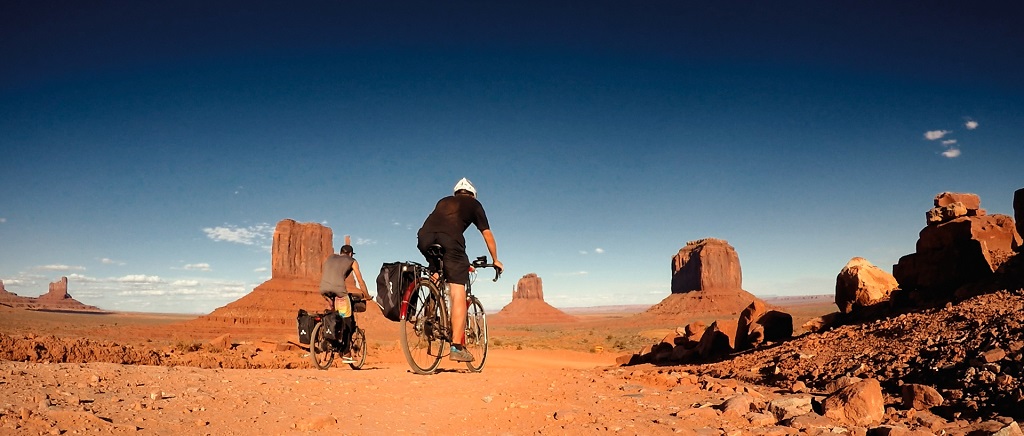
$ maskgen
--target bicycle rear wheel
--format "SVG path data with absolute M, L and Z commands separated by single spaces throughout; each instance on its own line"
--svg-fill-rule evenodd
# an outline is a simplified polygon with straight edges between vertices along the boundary
M 311 338 L 309 354 L 312 361 L 318 369 L 325 370 L 329 368 L 333 362 L 334 356 L 333 346 L 329 343 L 328 339 L 324 337 L 324 323 L 318 322 L 314 327 L 311 334 Z
M 401 346 L 407 361 L 414 372 L 418 374 L 430 374 L 435 371 L 441 360 L 446 342 L 443 330 L 445 319 L 444 305 L 439 290 L 427 279 L 422 279 L 410 298 L 413 312 L 408 314 L 401 322 L 402 333 L 400 337 Z
M 481 372 L 487 357 L 488 341 L 489 341 L 487 329 L 486 315 L 483 307 L 481 303 L 475 296 L 471 296 L 467 310 L 466 337 L 466 348 L 474 355 L 475 360 L 471 362 L 466 362 L 468 369 L 474 372 Z
M 365 329 L 357 328 L 353 333 L 351 340 L 350 351 L 350 356 L 353 358 L 354 362 L 348 363 L 350 367 L 355 370 L 361 369 L 365 362 L 367 351 L 365 335 Z

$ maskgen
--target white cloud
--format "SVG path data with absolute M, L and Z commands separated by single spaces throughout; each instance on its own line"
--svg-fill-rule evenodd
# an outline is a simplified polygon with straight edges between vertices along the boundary
M 0 217 L 0 224 L 5 223 L 6 223 L 7 219 L 3 217 Z
M 353 244 L 357 246 L 373 245 L 377 245 L 377 241 L 372 239 L 364 238 L 356 238 L 355 242 Z
M 273 227 L 265 224 L 261 224 L 247 227 L 241 227 L 230 225 L 207 228 L 202 229 L 206 236 L 215 241 L 223 241 L 237 243 L 247 245 L 253 245 L 271 239 L 273 234 Z
M 72 273 L 66 277 L 68 277 L 69 282 L 90 282 L 90 283 L 99 281 L 96 278 L 76 273 Z
M 942 157 L 943 156 L 947 158 L 954 158 L 958 157 L 962 154 L 961 153 L 960 149 L 956 148 L 950 148 L 942 153 Z
M 595 248 L 594 251 L 595 253 L 600 254 L 606 253 L 604 252 L 606 251 L 602 248 Z
M 256 268 L 252 271 L 257 272 L 265 272 L 269 269 L 265 267 L 258 267 L 260 268 Z
M 581 250 L 580 249 L 579 254 L 583 255 L 587 255 L 588 253 L 589 252 L 585 250 Z
M 129 283 L 161 283 L 161 280 L 159 276 L 151 276 L 141 274 L 129 275 L 111 279 L 116 282 Z
M 119 261 L 108 258 L 101 258 L 100 261 L 102 264 L 113 265 L 123 266 L 126 264 L 123 262 Z
M 199 280 L 176 280 L 171 282 L 171 286 L 182 287 L 195 287 L 199 285 Z
M 943 139 L 942 144 L 947 146 L 955 144 L 958 142 L 956 139 L 947 139 L 949 140 L 944 140 Z
M 571 276 L 580 276 L 587 275 L 590 273 L 587 271 L 572 271 L 568 272 L 564 272 L 553 274 L 556 276 L 562 277 Z
M 978 123 L 977 121 L 968 119 L 965 123 L 965 127 L 969 130 L 973 130 L 977 128 L 979 124 Z
M 936 140 L 940 139 L 944 137 L 948 134 L 953 132 L 946 130 L 935 130 L 933 131 L 929 131 L 925 132 L 924 137 L 928 140 Z
M 167 294 L 167 290 L 153 289 L 134 289 L 130 290 L 123 290 L 117 293 L 118 296 L 162 296 Z
M 186 270 L 209 271 L 211 271 L 210 265 L 207 263 L 198 263 L 194 264 L 187 264 L 182 267 Z
M 36 267 L 36 269 L 51 271 L 85 271 L 85 268 L 80 266 L 72 266 L 60 264 L 50 264 Z

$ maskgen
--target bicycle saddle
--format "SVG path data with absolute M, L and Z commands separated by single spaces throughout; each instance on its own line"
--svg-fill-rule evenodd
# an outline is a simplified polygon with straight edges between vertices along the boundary
M 440 258 L 444 256 L 445 250 L 440 244 L 432 244 L 427 247 L 425 251 L 427 256 L 434 258 Z

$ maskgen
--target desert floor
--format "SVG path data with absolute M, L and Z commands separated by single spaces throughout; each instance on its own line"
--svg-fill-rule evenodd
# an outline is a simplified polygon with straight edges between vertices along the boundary
M 231 345 L 220 348 L 210 345 L 217 331 L 189 332 L 180 326 L 196 316 L 130 313 L 98 315 L 26 311 L 0 307 L 0 346 L 15 354 L 8 360 L 0 360 L 0 433 L 7 435 L 74 434 L 234 435 L 320 433 L 345 434 L 695 434 L 699 435 L 784 434 L 866 434 L 869 429 L 826 422 L 783 425 L 765 413 L 728 413 L 722 406 L 726 400 L 745 393 L 763 411 L 765 402 L 789 394 L 779 388 L 725 376 L 707 366 L 616 366 L 615 359 L 658 341 L 676 328 L 670 323 L 637 323 L 632 313 L 576 313 L 580 322 L 563 325 L 504 325 L 491 328 L 492 346 L 482 373 L 470 373 L 463 365 L 445 360 L 436 375 L 411 374 L 397 343 L 397 323 L 368 330 L 370 349 L 366 365 L 359 371 L 337 363 L 326 371 L 313 368 L 304 349 L 281 342 L 288 332 L 263 332 L 254 336 L 231 334 Z M 797 326 L 807 319 L 833 310 L 831 304 L 804 304 L 789 308 Z M 908 416 L 889 410 L 888 421 L 906 421 Z M 139 364 L 147 358 L 160 358 L 159 364 Z

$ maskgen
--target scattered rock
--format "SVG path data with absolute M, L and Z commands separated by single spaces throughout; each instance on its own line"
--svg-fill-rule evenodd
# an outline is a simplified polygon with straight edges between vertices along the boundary
M 843 388 L 826 398 L 823 404 L 824 416 L 841 423 L 863 426 L 880 423 L 885 414 L 885 406 L 880 384 L 878 380 L 872 378 L 860 381 Z

